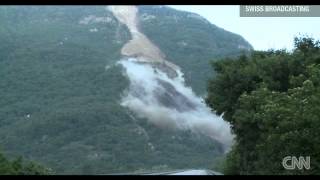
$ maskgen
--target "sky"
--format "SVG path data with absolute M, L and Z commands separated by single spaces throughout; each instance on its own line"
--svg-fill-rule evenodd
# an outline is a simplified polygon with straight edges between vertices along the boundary
M 305 34 L 318 40 L 320 40 L 320 17 L 239 17 L 239 11 L 240 7 L 237 5 L 170 5 L 170 7 L 177 9 L 196 13 L 202 16 L 217 26 L 226 30 L 240 35 L 246 39 L 251 44 L 255 50 L 282 49 L 292 50 L 294 46 L 293 39 L 300 34 Z

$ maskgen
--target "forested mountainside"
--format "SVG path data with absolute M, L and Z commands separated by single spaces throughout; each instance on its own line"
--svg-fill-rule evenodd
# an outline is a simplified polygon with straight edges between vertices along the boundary
M 131 39 L 128 28 L 117 20 L 105 6 L 0 6 L 0 89 L 1 93 L 0 104 L 0 146 L 8 156 L 22 155 L 26 159 L 39 162 L 59 174 L 98 174 L 135 171 L 146 169 L 160 169 L 202 167 L 213 167 L 216 159 L 224 155 L 219 143 L 204 135 L 195 134 L 190 131 L 181 131 L 159 128 L 151 124 L 144 118 L 139 117 L 120 104 L 120 99 L 129 86 L 129 79 L 124 75 L 122 67 L 116 63 L 122 58 L 120 52 L 122 46 Z M 140 30 L 165 53 L 168 60 L 180 66 L 188 85 L 192 87 L 197 94 L 202 95 L 206 93 L 206 80 L 211 72 L 209 61 L 219 57 L 238 56 L 243 50 L 247 52 L 252 48 L 243 38 L 219 28 L 195 14 L 179 11 L 163 6 L 140 6 L 139 10 Z
M 242 53 L 248 53 L 254 48 L 241 36 L 227 31 L 212 24 L 209 21 L 197 14 L 183 11 L 179 11 L 163 6 L 139 6 L 140 26 L 142 31 L 154 42 L 155 42 L 166 55 L 168 60 L 180 66 L 185 76 L 186 82 L 198 95 L 204 95 L 206 91 L 207 82 L 212 72 L 209 62 L 224 57 L 235 57 Z

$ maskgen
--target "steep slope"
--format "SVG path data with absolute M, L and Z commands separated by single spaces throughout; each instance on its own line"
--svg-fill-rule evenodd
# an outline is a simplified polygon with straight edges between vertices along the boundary
M 121 104 L 133 111 L 138 116 L 147 118 L 149 121 L 162 128 L 176 128 L 182 130 L 190 129 L 195 133 L 200 133 L 206 135 L 223 144 L 225 148 L 229 148 L 233 138 L 230 132 L 230 126 L 219 117 L 210 112 L 210 109 L 202 102 L 202 99 L 196 96 L 191 89 L 185 86 L 183 74 L 178 66 L 164 59 L 165 56 L 158 47 L 154 44 L 142 33 L 141 33 L 137 25 L 141 20 L 136 18 L 138 10 L 136 6 L 111 6 L 109 7 L 117 19 L 128 27 L 130 31 L 132 39 L 123 46 L 121 52 L 123 55 L 128 57 L 119 62 L 125 69 L 126 74 L 130 81 L 129 92 L 125 94 Z M 158 64 L 162 65 L 160 69 Z
M 139 6 L 140 29 L 149 39 L 159 47 L 166 56 L 167 60 L 179 66 L 184 74 L 187 85 L 191 86 L 194 91 L 199 95 L 204 95 L 206 91 L 206 82 L 212 72 L 209 61 L 225 57 L 237 56 L 242 52 L 247 53 L 252 50 L 252 46 L 244 39 L 238 35 L 224 30 L 212 24 L 202 17 L 196 14 L 188 12 L 180 11 L 164 6 Z
M 218 142 L 214 142 L 209 137 L 187 131 L 177 131 L 170 129 L 162 129 L 150 124 L 144 117 L 137 117 L 131 111 L 120 104 L 122 96 L 129 86 L 129 79 L 124 75 L 122 67 L 116 64 L 121 58 L 121 48 L 132 38 L 129 29 L 122 23 L 104 6 L 92 6 L 88 7 L 78 6 L 73 7 L 67 6 L 1 6 L 0 11 L 0 83 L 1 96 L 0 101 L 0 145 L 5 151 L 14 155 L 22 155 L 26 158 L 38 161 L 50 167 L 60 174 L 66 173 L 85 174 L 124 172 L 161 167 L 174 168 L 210 167 L 214 164 L 215 158 L 222 155 L 222 150 Z M 168 59 L 180 66 L 182 71 L 187 74 L 192 69 L 181 66 L 164 45 L 156 42 L 154 35 L 146 33 L 147 37 L 165 53 Z M 151 31 L 154 24 L 142 24 L 143 32 Z M 184 58 L 186 62 L 195 63 L 181 50 L 179 57 Z M 152 11 L 152 7 L 142 7 L 138 14 L 143 16 L 143 11 Z M 215 58 L 210 51 L 205 51 L 203 56 Z M 153 34 L 161 33 L 162 29 L 154 29 Z M 170 12 L 179 14 L 180 12 L 170 9 Z M 163 18 L 160 12 L 156 19 Z M 159 8 L 165 12 L 169 10 L 166 8 Z M 169 28 L 181 25 L 177 24 Z
M 181 68 L 165 59 L 165 54 L 163 54 L 159 48 L 154 44 L 142 33 L 140 31 L 138 27 L 140 20 L 137 16 L 138 16 L 138 6 L 108 6 L 108 9 L 112 11 L 116 18 L 123 24 L 127 26 L 131 34 L 132 39 L 121 48 L 121 54 L 125 56 L 134 58 L 141 62 L 146 62 L 154 66 L 161 67 L 170 77 L 174 77 L 178 76 L 177 72 Z

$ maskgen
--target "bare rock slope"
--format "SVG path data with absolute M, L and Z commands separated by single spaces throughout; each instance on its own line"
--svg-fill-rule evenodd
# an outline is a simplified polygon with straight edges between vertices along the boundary
M 175 77 L 178 75 L 175 71 L 180 69 L 178 66 L 166 60 L 164 55 L 159 48 L 148 39 L 144 34 L 139 31 L 138 26 L 139 21 L 137 17 L 138 9 L 136 6 L 110 6 L 106 7 L 111 11 L 118 20 L 120 22 L 126 25 L 131 33 L 132 39 L 122 47 L 121 51 L 122 55 L 136 58 L 138 61 L 151 63 L 158 68 L 164 70 L 171 77 Z

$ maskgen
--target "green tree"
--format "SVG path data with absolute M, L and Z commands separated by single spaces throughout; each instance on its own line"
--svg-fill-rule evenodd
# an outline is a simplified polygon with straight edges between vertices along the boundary
M 319 141 L 320 129 L 320 86 L 319 43 L 308 37 L 303 37 L 299 38 L 295 38 L 295 50 L 291 53 L 284 51 L 286 50 L 261 52 L 254 52 L 250 57 L 241 57 L 232 60 L 227 59 L 214 63 L 213 66 L 218 75 L 210 81 L 208 87 L 209 92 L 206 101 L 209 106 L 219 114 L 223 114 L 225 120 L 231 123 L 233 132 L 236 136 L 236 142 L 227 156 L 224 168 L 225 174 L 320 174 L 320 156 L 318 152 L 320 151 Z M 286 156 L 311 156 L 311 170 L 287 170 L 282 167 L 282 159 Z
M 0 152 L 0 175 L 45 175 L 50 174 L 53 172 L 51 170 L 33 162 L 28 162 L 23 160 L 22 157 L 19 157 L 13 160 L 10 160 L 7 158 Z

